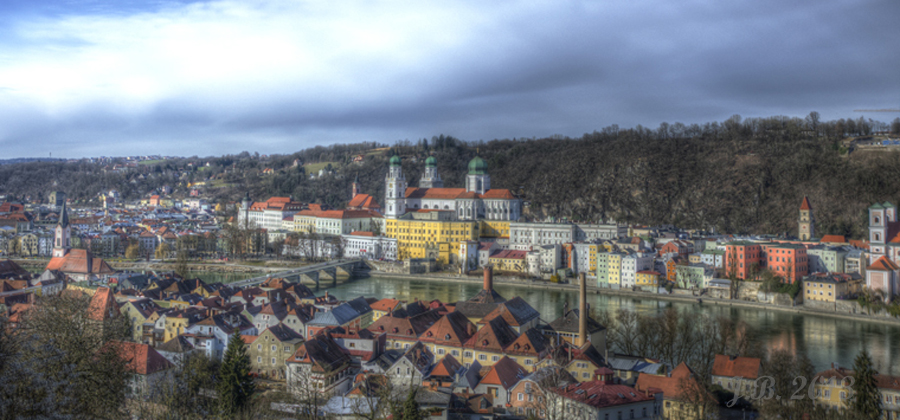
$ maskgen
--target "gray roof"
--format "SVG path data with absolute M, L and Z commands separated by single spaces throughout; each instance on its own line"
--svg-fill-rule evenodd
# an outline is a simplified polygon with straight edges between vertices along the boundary
M 312 325 L 340 326 L 346 324 L 372 310 L 364 298 L 360 297 L 351 301 L 340 304 L 329 311 L 317 312 L 314 318 L 307 324 Z

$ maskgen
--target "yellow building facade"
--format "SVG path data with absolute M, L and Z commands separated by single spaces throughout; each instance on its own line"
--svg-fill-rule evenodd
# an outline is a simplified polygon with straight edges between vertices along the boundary
M 488 238 L 499 238 L 503 237 L 508 238 L 510 234 L 510 221 L 492 220 L 482 220 L 480 223 L 480 236 Z
M 608 262 L 609 266 L 608 271 L 608 281 L 610 285 L 621 285 L 621 278 L 622 258 L 624 255 L 620 253 L 611 253 L 608 258 Z
M 397 239 L 398 260 L 404 260 L 414 258 L 433 258 L 445 264 L 456 262 L 459 250 L 460 242 L 478 239 L 480 231 L 479 223 L 474 221 L 440 220 L 403 219 L 385 219 L 385 236 Z
M 636 273 L 636 285 L 640 287 L 658 287 L 659 281 L 659 273 L 652 271 L 640 271 Z

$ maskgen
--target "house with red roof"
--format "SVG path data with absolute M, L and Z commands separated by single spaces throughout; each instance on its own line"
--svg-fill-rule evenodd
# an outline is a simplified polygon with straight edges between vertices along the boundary
M 741 395 L 754 395 L 756 379 L 761 375 L 761 360 L 757 358 L 722 355 L 716 355 L 711 372 L 711 377 L 712 383 L 720 386 L 734 393 L 740 392 Z
M 473 391 L 478 394 L 487 394 L 491 396 L 496 407 L 501 408 L 509 402 L 509 392 L 519 381 L 527 376 L 530 373 L 523 367 L 508 357 L 505 356 L 489 367 L 481 368 L 484 373 L 478 384 Z
M 131 374 L 131 379 L 128 386 L 128 394 L 135 396 L 149 396 L 159 382 L 165 379 L 172 373 L 175 366 L 152 347 L 146 344 L 127 342 L 115 342 L 110 344 L 119 357 L 126 362 L 127 369 Z
M 688 418 L 704 418 L 704 407 L 706 403 L 714 401 L 714 397 L 703 389 L 696 374 L 682 361 L 669 375 L 659 375 L 644 373 L 640 373 L 635 384 L 635 389 L 642 392 L 652 392 L 657 389 L 663 392 L 663 406 L 662 415 L 666 418 L 677 418 L 682 415 Z
M 565 418 L 569 416 L 580 418 L 603 419 L 656 419 L 661 417 L 663 399 L 661 389 L 649 388 L 641 390 L 625 385 L 615 384 L 613 370 L 606 368 L 600 368 L 595 371 L 594 380 L 570 384 L 550 390 L 560 396 L 562 400 L 559 408 L 547 407 L 547 410 L 560 410 L 552 417 L 557 418 Z

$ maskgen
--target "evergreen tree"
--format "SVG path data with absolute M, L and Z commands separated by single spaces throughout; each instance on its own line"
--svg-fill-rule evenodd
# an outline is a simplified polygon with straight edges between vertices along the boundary
M 236 328 L 228 344 L 220 370 L 217 388 L 220 400 L 220 406 L 223 416 L 230 416 L 242 410 L 248 403 L 255 389 L 253 379 L 249 376 L 250 370 L 250 359 L 240 334 L 239 328 Z
M 393 419 L 398 420 L 424 420 L 426 417 L 424 412 L 420 409 L 418 404 L 415 399 L 416 395 L 416 388 L 411 388 L 404 403 L 393 408 L 392 413 Z
M 854 363 L 854 374 L 852 388 L 853 391 L 850 402 L 850 411 L 862 418 L 869 418 L 874 419 L 881 418 L 882 413 L 881 396 L 877 388 L 877 383 L 874 376 L 876 373 L 873 367 L 873 363 L 868 351 L 864 349 L 856 357 Z

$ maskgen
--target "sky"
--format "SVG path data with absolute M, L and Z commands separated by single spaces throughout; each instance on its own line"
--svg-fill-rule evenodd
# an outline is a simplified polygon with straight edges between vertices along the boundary
M 860 114 L 852 111 L 861 108 L 900 108 L 900 0 L 803 0 L 563 1 L 460 1 L 252 0 L 193 2 L 172 1 L 2 0 L 0 8 L 0 158 L 118 156 L 151 154 L 212 156 L 242 152 L 289 153 L 316 145 L 370 141 L 390 144 L 444 134 L 467 140 L 561 135 L 577 137 L 610 125 L 658 127 L 661 122 L 701 123 L 724 120 L 737 113 L 745 118 L 784 115 L 802 117 L 817 110 L 824 120 L 864 116 L 888 122 L 900 114 Z

